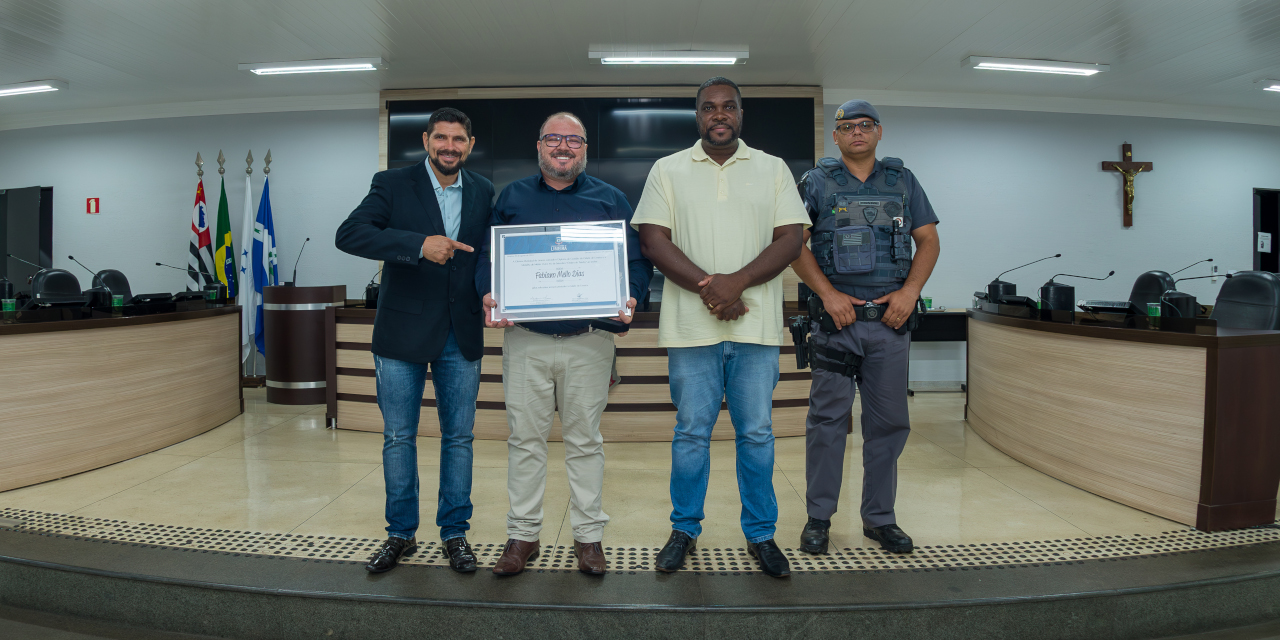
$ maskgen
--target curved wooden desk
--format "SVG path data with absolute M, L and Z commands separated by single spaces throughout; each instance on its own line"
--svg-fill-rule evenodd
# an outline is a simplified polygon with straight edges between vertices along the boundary
M 0 325 L 0 491 L 35 484 L 112 464 L 166 447 L 219 426 L 242 412 L 243 404 L 239 383 L 239 306 L 133 317 Z
M 1280 463 L 1280 332 L 1219 329 L 1212 335 L 1094 327 L 1013 318 L 969 310 L 967 421 L 980 436 L 1012 457 L 1044 473 L 1101 496 L 1202 530 L 1215 531 L 1274 522 Z
M 676 410 L 670 399 L 666 349 L 657 346 L 658 312 L 638 312 L 627 336 L 616 339 L 618 372 L 624 382 L 611 390 L 600 427 L 606 441 L 671 442 Z M 326 309 L 329 351 L 328 416 L 339 428 L 383 432 L 382 418 L 376 403 L 376 384 L 371 346 L 375 310 L 353 309 Z M 478 439 L 505 440 L 509 436 L 502 383 L 502 329 L 487 329 L 474 432 Z M 779 361 L 780 379 L 774 393 L 772 417 L 774 435 L 779 437 L 804 435 L 811 375 L 807 370 L 796 369 L 795 346 L 782 346 Z M 420 435 L 439 435 L 433 388 L 429 382 L 424 389 L 423 407 L 433 407 L 421 412 Z M 722 408 L 712 439 L 732 439 L 734 434 L 727 410 Z M 557 416 L 550 439 L 560 440 L 560 424 Z

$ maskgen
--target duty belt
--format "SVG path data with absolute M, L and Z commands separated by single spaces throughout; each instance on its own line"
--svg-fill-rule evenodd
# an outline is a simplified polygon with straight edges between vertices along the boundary
M 864 358 L 856 354 L 835 349 L 816 344 L 810 343 L 809 348 L 813 354 L 827 358 L 827 360 L 815 358 L 811 360 L 812 368 L 830 371 L 847 377 L 854 378 L 859 375 L 861 364 Z

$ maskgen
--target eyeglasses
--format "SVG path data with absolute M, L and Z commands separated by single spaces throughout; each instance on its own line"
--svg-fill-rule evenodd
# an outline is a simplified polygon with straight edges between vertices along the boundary
M 563 140 L 569 149 L 577 149 L 586 144 L 585 138 L 575 135 L 545 134 L 541 139 L 542 143 L 548 147 L 552 148 L 559 147 Z
M 836 127 L 836 131 L 843 135 L 847 135 L 852 132 L 855 127 L 864 133 L 871 133 L 879 123 L 869 120 L 854 123 L 848 122 L 840 124 Z

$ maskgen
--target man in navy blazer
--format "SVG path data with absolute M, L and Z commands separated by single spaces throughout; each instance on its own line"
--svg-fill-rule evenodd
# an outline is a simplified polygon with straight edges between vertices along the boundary
M 491 181 L 461 167 L 474 146 L 470 119 L 457 109 L 443 108 L 432 113 L 423 136 L 428 158 L 421 164 L 375 173 L 370 192 L 336 232 L 336 247 L 345 252 L 384 263 L 372 345 L 376 371 L 378 404 L 384 420 L 383 458 L 388 538 L 365 568 L 377 574 L 394 568 L 402 556 L 415 550 L 419 517 L 416 437 L 426 376 L 430 369 L 441 432 L 440 475 L 436 523 L 452 569 L 462 572 L 476 571 L 476 558 L 465 537 L 471 515 L 472 439 L 483 343 L 482 305 L 474 284 L 478 248 L 488 232 L 494 191 Z

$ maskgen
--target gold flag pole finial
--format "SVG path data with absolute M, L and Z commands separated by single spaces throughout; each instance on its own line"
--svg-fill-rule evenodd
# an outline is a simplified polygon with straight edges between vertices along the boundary
M 195 163 L 198 168 L 197 174 L 198 178 L 202 178 L 204 172 L 202 167 L 204 163 L 199 152 L 198 151 Z
M 270 164 L 272 161 L 270 148 L 263 159 L 265 164 L 264 169 L 264 175 L 269 175 L 270 169 Z
M 220 150 L 218 156 L 217 161 L 219 165 L 218 173 L 221 175 L 225 175 L 225 166 L 224 168 L 225 161 L 225 157 L 223 154 L 222 150 Z
M 247 175 L 251 175 L 253 171 L 252 166 L 253 158 L 251 150 L 250 150 L 246 158 L 246 162 L 247 166 L 245 170 Z

